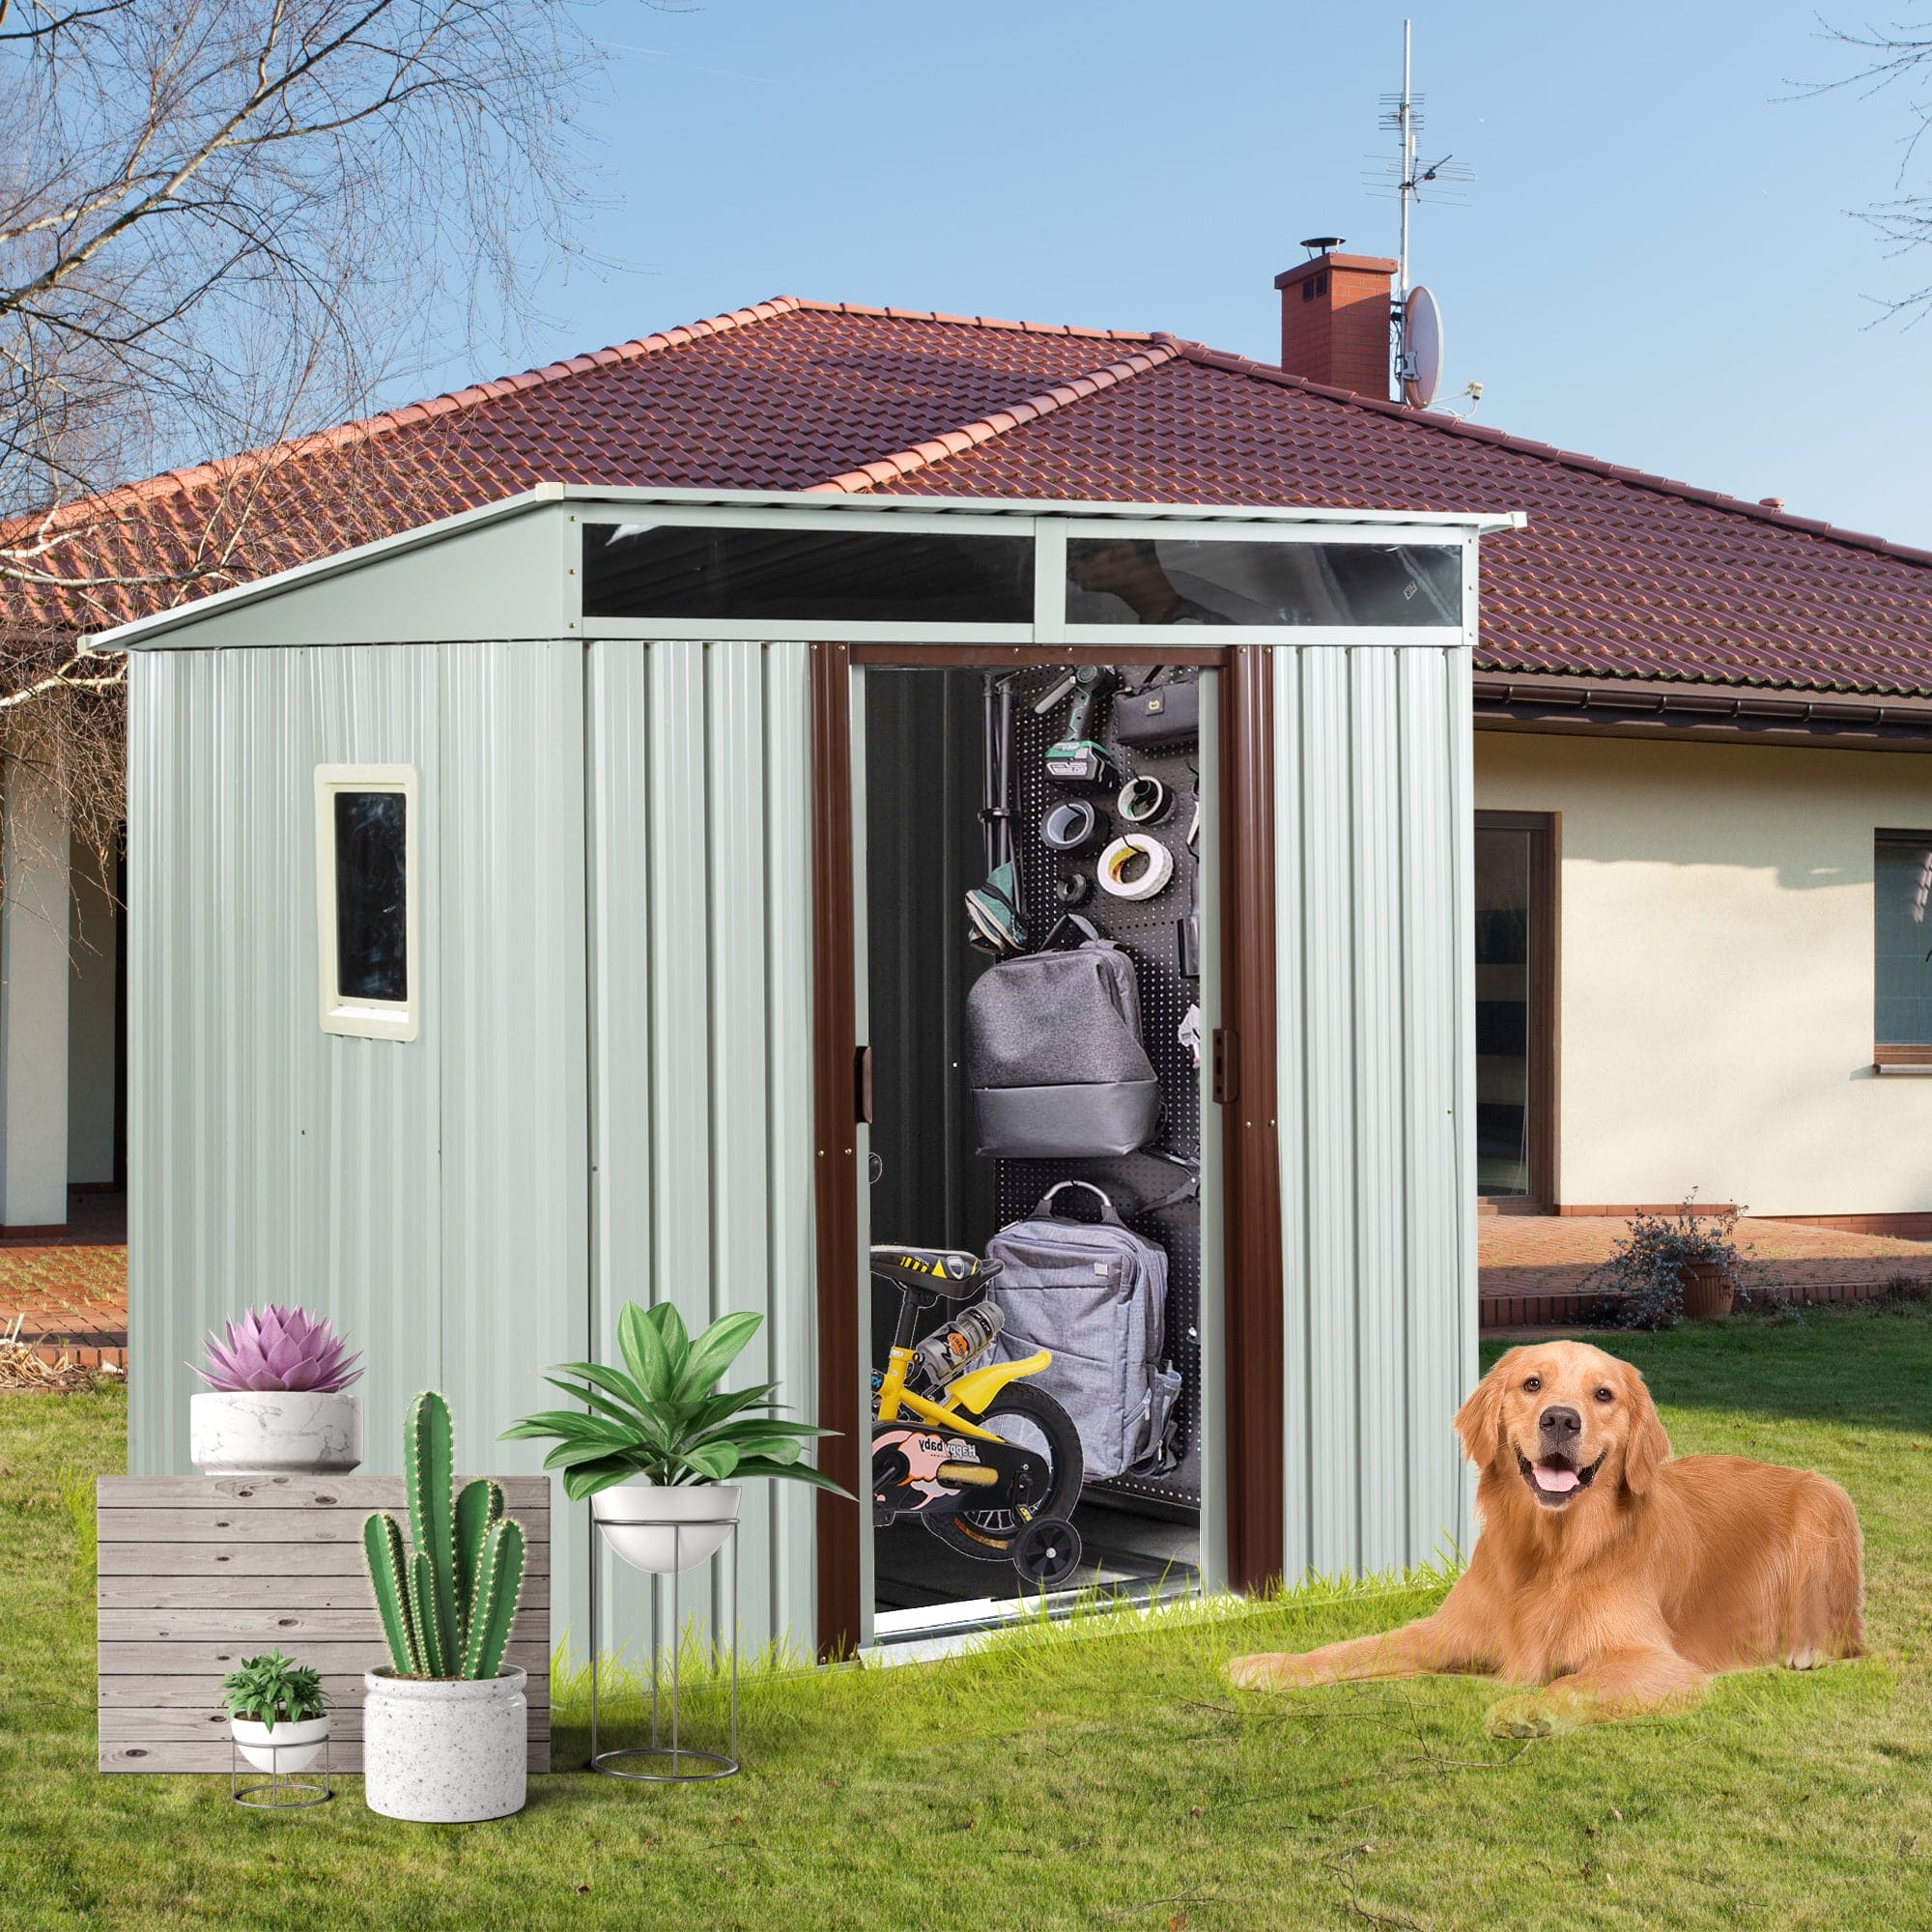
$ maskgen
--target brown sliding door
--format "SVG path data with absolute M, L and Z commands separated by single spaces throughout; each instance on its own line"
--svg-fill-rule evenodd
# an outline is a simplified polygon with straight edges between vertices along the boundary
M 1555 1088 L 1554 970 L 1555 951 L 1555 822 L 1552 814 L 1485 810 L 1476 812 L 1474 922 L 1477 1078 L 1477 1192 L 1485 1206 L 1502 1212 L 1542 1212 L 1554 1206 Z

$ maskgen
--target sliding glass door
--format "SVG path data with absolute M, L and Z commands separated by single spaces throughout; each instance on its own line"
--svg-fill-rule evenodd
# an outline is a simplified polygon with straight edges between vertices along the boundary
M 1553 1129 L 1553 1030 L 1550 1000 L 1553 956 L 1553 825 L 1548 814 L 1479 810 L 1475 835 L 1475 995 L 1476 999 L 1478 1195 L 1500 1209 L 1525 1211 L 1551 1206 Z

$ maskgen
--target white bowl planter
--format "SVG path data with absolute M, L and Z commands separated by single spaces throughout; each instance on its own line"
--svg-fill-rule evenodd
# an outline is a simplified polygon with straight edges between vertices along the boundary
M 526 1787 L 526 1672 L 507 1666 L 493 1680 L 440 1680 L 400 1678 L 387 1668 L 365 1673 L 363 1761 L 366 1804 L 371 1810 L 389 1817 L 419 1822 L 475 1822 L 513 1814 L 524 1806 Z
M 355 1469 L 361 1461 L 361 1415 L 359 1396 L 346 1392 L 319 1394 L 311 1391 L 228 1392 L 195 1393 L 190 1400 L 190 1459 L 205 1475 L 313 1473 L 342 1473 Z
M 324 1716 L 305 1720 L 277 1722 L 272 1729 L 261 1721 L 235 1717 L 230 1719 L 232 1732 L 242 1758 L 254 1768 L 267 1772 L 288 1775 L 303 1772 L 314 1763 L 329 1731 L 329 1718 Z
M 739 1515 L 741 1486 L 726 1484 L 659 1487 L 641 1479 L 594 1492 L 591 1499 L 593 1518 L 608 1546 L 626 1563 L 648 1574 L 667 1575 L 688 1570 L 708 1559 L 723 1546 Z

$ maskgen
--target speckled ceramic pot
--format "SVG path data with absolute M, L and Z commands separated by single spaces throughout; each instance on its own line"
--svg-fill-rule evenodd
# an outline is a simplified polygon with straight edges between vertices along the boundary
M 258 1720 L 231 1717 L 231 1728 L 242 1757 L 257 1769 L 290 1775 L 305 1771 L 315 1762 L 329 1732 L 329 1719 L 325 1716 L 305 1720 L 277 1722 L 272 1729 Z
M 348 1472 L 359 1466 L 362 1445 L 360 1398 L 346 1392 L 321 1394 L 309 1391 L 207 1392 L 194 1394 L 190 1400 L 190 1459 L 205 1475 Z
M 475 1822 L 513 1814 L 525 1804 L 526 1778 L 526 1673 L 507 1666 L 493 1680 L 428 1680 L 402 1678 L 387 1669 L 365 1673 L 363 1757 L 366 1805 L 382 1815 L 418 1822 Z

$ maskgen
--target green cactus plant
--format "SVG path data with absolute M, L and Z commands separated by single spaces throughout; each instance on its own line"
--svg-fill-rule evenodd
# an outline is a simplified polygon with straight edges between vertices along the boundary
M 415 1678 L 487 1679 L 498 1674 L 520 1597 L 526 1546 L 521 1526 L 506 1518 L 501 1487 L 483 1478 L 454 1489 L 453 1429 L 447 1402 L 433 1390 L 414 1398 L 406 1416 L 404 1438 L 407 1503 L 412 1530 L 407 1553 L 400 1525 L 388 1513 L 375 1513 L 364 1521 L 363 1544 L 374 1595 L 397 1676 Z

